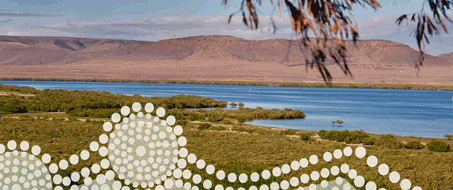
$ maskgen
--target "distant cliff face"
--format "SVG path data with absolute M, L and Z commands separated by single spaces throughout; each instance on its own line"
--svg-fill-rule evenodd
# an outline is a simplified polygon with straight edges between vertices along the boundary
M 309 54 L 306 49 L 301 49 L 297 41 L 280 39 L 255 41 L 228 36 L 198 36 L 166 40 L 155 42 L 124 40 L 99 39 L 66 37 L 36 37 L 14 36 L 0 36 L 0 65 L 57 65 L 74 63 L 86 61 L 112 59 L 133 61 L 170 60 L 191 60 L 206 61 L 210 60 L 227 61 L 270 62 L 290 66 L 295 66 L 304 64 L 306 58 Z M 360 67 L 375 66 L 393 67 L 398 66 L 413 66 L 418 56 L 418 51 L 400 43 L 383 40 L 363 40 L 357 42 L 355 47 L 351 41 L 345 42 L 348 52 L 348 60 L 352 66 Z M 437 56 L 426 55 L 424 66 L 445 66 L 453 65 L 453 53 Z

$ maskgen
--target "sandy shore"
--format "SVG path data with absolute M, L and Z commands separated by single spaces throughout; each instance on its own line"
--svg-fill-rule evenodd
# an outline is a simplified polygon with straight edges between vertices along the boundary
M 143 80 L 171 80 L 242 81 L 283 82 L 323 82 L 321 75 L 316 69 L 305 68 L 305 66 L 295 67 L 291 67 L 274 63 L 237 62 L 211 61 L 187 61 L 183 62 L 173 61 L 158 61 L 146 62 L 142 61 L 102 60 L 60 65 L 30 66 L 16 66 L 2 65 L 0 68 L 0 77 L 35 78 L 56 78 L 79 79 L 120 79 Z M 335 82 L 349 82 L 379 84 L 453 84 L 453 67 L 421 67 L 417 77 L 417 72 L 414 67 L 400 67 L 364 65 L 356 66 L 352 65 L 351 70 L 353 77 L 346 77 L 342 71 L 336 66 L 332 66 L 328 67 L 333 77 Z

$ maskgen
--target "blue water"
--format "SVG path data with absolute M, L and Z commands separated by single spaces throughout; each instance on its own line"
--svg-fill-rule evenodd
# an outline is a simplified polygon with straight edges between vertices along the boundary
M 368 89 L 311 88 L 288 87 L 254 86 L 220 85 L 188 84 L 164 84 L 142 83 L 115 83 L 81 82 L 28 81 L 0 81 L 0 84 L 6 84 L 22 86 L 29 86 L 39 89 L 95 90 L 130 95 L 137 93 L 143 96 L 171 96 L 179 94 L 191 94 L 231 102 L 243 102 L 246 107 L 255 108 L 259 106 L 265 108 L 276 108 L 280 109 L 289 108 L 302 110 L 307 115 L 306 119 L 286 120 L 257 120 L 246 123 L 258 125 L 310 130 L 347 130 L 361 129 L 369 133 L 386 134 L 391 133 L 395 135 L 443 138 L 444 134 L 453 134 L 453 91 L 400 90 Z M 344 124 L 340 127 L 330 122 L 343 119 Z

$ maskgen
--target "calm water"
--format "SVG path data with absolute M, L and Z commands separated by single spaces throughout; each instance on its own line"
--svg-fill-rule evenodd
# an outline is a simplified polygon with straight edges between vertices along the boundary
M 280 109 L 289 108 L 302 110 L 307 115 L 306 119 L 288 120 L 258 120 L 246 123 L 267 126 L 311 130 L 324 130 L 362 129 L 367 132 L 381 134 L 391 133 L 397 135 L 430 137 L 443 138 L 444 134 L 453 134 L 453 92 L 447 91 L 421 91 L 399 90 L 365 89 L 308 88 L 289 87 L 251 86 L 221 85 L 186 84 L 166 84 L 114 83 L 33 81 L 0 81 L 0 84 L 8 84 L 22 86 L 29 86 L 39 89 L 95 90 L 130 95 L 137 93 L 143 96 L 171 96 L 179 94 L 191 94 L 231 102 L 243 102 L 246 107 L 254 108 L 260 106 L 264 108 L 276 108 Z M 331 125 L 334 120 L 343 120 L 344 124 L 340 127 Z

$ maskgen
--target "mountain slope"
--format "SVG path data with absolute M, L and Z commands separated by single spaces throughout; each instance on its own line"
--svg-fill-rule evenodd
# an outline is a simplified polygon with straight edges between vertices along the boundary
M 186 60 L 199 61 L 216 60 L 230 62 L 238 61 L 259 62 L 271 62 L 291 66 L 303 65 L 308 54 L 306 49 L 300 49 L 298 41 L 281 39 L 269 40 L 246 40 L 230 36 L 198 36 L 166 40 L 155 42 L 124 40 L 100 39 L 65 37 L 33 37 L 11 36 L 0 36 L 0 64 L 5 65 L 52 65 L 67 64 L 87 61 L 111 59 L 131 61 L 174 60 L 182 61 Z M 418 51 L 400 43 L 383 40 L 360 40 L 355 47 L 351 41 L 345 41 L 348 52 L 348 60 L 351 65 L 358 67 L 383 67 L 412 66 L 418 58 Z M 426 55 L 424 66 L 438 66 L 453 65 L 451 55 L 436 56 Z

